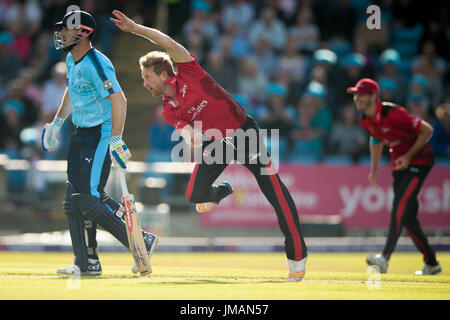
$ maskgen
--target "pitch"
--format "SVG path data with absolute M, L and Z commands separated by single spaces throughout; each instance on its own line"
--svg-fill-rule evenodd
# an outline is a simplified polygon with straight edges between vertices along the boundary
M 58 276 L 55 272 L 57 268 L 71 264 L 73 258 L 71 253 L 52 253 L 0 252 L 0 300 L 10 300 L 23 299 L 27 300 L 44 299 L 72 300 L 81 299 L 107 300 L 111 299 L 206 300 L 299 300 L 307 299 L 320 300 L 328 299 L 361 300 L 435 299 L 446 300 L 450 299 L 450 253 L 437 252 L 443 270 L 442 274 L 435 276 L 415 276 L 414 272 L 422 267 L 421 257 L 419 253 L 396 253 L 391 259 L 388 274 L 376 274 L 367 269 L 365 262 L 366 253 L 311 253 L 308 260 L 305 279 L 299 283 L 286 282 L 288 269 L 283 253 L 155 253 L 152 259 L 153 272 L 151 276 L 144 278 L 132 274 L 130 270 L 133 261 L 128 253 L 104 253 L 100 255 L 103 269 L 102 276 L 81 278 Z

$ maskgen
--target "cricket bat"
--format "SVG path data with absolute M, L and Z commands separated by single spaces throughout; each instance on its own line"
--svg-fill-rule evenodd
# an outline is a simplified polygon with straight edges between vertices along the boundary
M 138 215 L 135 204 L 134 196 L 128 193 L 124 169 L 119 169 L 119 174 L 122 192 L 122 201 L 125 208 L 125 220 L 130 252 L 131 252 L 139 272 L 141 276 L 151 275 L 152 271 L 142 233 Z

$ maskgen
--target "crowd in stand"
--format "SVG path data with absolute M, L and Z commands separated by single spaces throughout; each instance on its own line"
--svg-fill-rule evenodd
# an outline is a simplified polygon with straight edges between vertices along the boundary
M 450 28 L 448 24 L 450 10 L 448 2 L 439 0 L 430 8 L 423 2 L 383 0 L 258 0 L 172 0 L 167 2 L 167 32 L 187 47 L 201 65 L 266 129 L 279 129 L 279 147 L 281 161 L 325 161 L 334 157 L 340 161 L 355 162 L 368 153 L 368 138 L 358 125 L 358 117 L 350 95 L 344 90 L 365 76 L 375 79 L 380 83 L 382 100 L 401 104 L 413 114 L 432 123 L 435 129 L 432 143 L 437 156 L 450 158 Z M 43 154 L 39 148 L 41 131 L 44 124 L 52 119 L 59 105 L 66 84 L 65 53 L 56 51 L 53 45 L 53 24 L 64 15 L 69 5 L 75 4 L 95 17 L 98 27 L 93 45 L 112 58 L 116 29 L 108 19 L 113 8 L 124 10 L 133 9 L 147 26 L 155 26 L 157 1 L 117 0 L 113 1 L 21 0 L 0 0 L 0 152 L 12 158 L 49 158 L 64 159 L 64 142 L 58 154 Z M 154 117 L 149 126 L 149 161 L 170 159 L 170 145 L 160 140 L 169 138 L 173 129 L 165 124 L 160 117 Z M 380 29 L 369 29 L 366 24 L 368 16 L 365 9 L 372 4 L 378 5 L 381 13 Z
M 438 0 L 432 9 L 425 4 L 411 1 L 301 0 L 256 1 L 238 0 L 209 1 L 205 0 L 191 0 L 188 7 L 185 1 L 173 1 L 172 14 L 185 22 L 171 29 L 171 35 L 181 41 L 196 58 L 199 63 L 266 129 L 279 129 L 279 148 L 281 161 L 336 161 L 348 163 L 356 162 L 368 154 L 368 138 L 359 125 L 351 94 L 346 94 L 346 88 L 355 84 L 360 78 L 369 77 L 379 81 L 382 100 L 393 102 L 405 107 L 413 114 L 433 124 L 435 128 L 432 143 L 439 157 L 450 157 L 449 121 L 450 103 L 450 51 L 449 4 Z M 369 29 L 366 24 L 368 17 L 365 9 L 372 4 L 378 5 L 381 13 L 380 29 Z M 153 147 L 153 155 L 168 154 L 169 147 L 161 149 Z M 170 132 L 172 128 L 162 125 L 160 119 L 155 121 L 158 129 Z M 180 17 L 176 8 L 184 10 L 185 16 Z

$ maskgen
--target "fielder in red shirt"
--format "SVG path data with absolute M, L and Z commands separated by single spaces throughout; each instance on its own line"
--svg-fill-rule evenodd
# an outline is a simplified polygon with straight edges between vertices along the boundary
M 140 58 L 141 74 L 146 88 L 155 96 L 162 96 L 165 106 L 161 113 L 166 122 L 174 127 L 187 144 L 202 151 L 202 161 L 196 164 L 185 195 L 189 201 L 196 204 L 197 211 L 201 213 L 209 211 L 217 205 L 220 201 L 234 191 L 228 182 L 213 186 L 214 182 L 232 160 L 237 160 L 253 173 L 263 193 L 275 210 L 280 228 L 285 238 L 285 249 L 289 267 L 288 281 L 301 281 L 305 274 L 305 266 L 308 254 L 304 240 L 301 234 L 298 213 L 291 195 L 274 169 L 270 160 L 265 162 L 262 159 L 267 153 L 256 121 L 245 113 L 244 109 L 209 75 L 200 67 L 195 58 L 181 45 L 165 34 L 155 29 L 146 27 L 136 23 L 115 9 L 111 19 L 119 29 L 139 35 L 164 48 L 167 52 L 153 51 L 148 53 Z M 250 134 L 240 144 L 241 132 Z M 224 161 L 209 162 L 216 157 Z M 176 63 L 177 73 L 175 73 L 172 61 Z M 210 145 L 217 146 L 209 150 Z
M 434 164 L 434 154 L 429 141 L 433 133 L 433 129 L 430 124 L 409 114 L 403 107 L 387 102 L 379 101 L 379 85 L 371 79 L 366 78 L 360 80 L 355 86 L 347 89 L 347 93 L 352 93 L 357 110 L 361 112 L 359 119 L 361 125 L 370 135 L 371 169 L 368 178 L 371 185 L 376 186 L 379 164 L 384 144 L 388 146 L 391 157 L 394 196 L 388 238 L 383 252 L 375 256 L 367 255 L 367 264 L 378 266 L 382 273 L 387 272 L 388 262 L 403 228 L 405 229 L 423 255 L 425 264 L 422 270 L 415 273 L 425 275 L 436 274 L 442 271 L 434 251 L 430 246 L 426 237 L 423 232 L 417 217 L 419 207 L 418 194 L 425 179 Z

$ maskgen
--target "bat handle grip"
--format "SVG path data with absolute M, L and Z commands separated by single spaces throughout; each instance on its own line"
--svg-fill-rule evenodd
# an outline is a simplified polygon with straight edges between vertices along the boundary
M 129 195 L 127 185 L 126 183 L 125 170 L 121 168 L 118 168 L 120 181 L 122 192 L 123 196 Z

